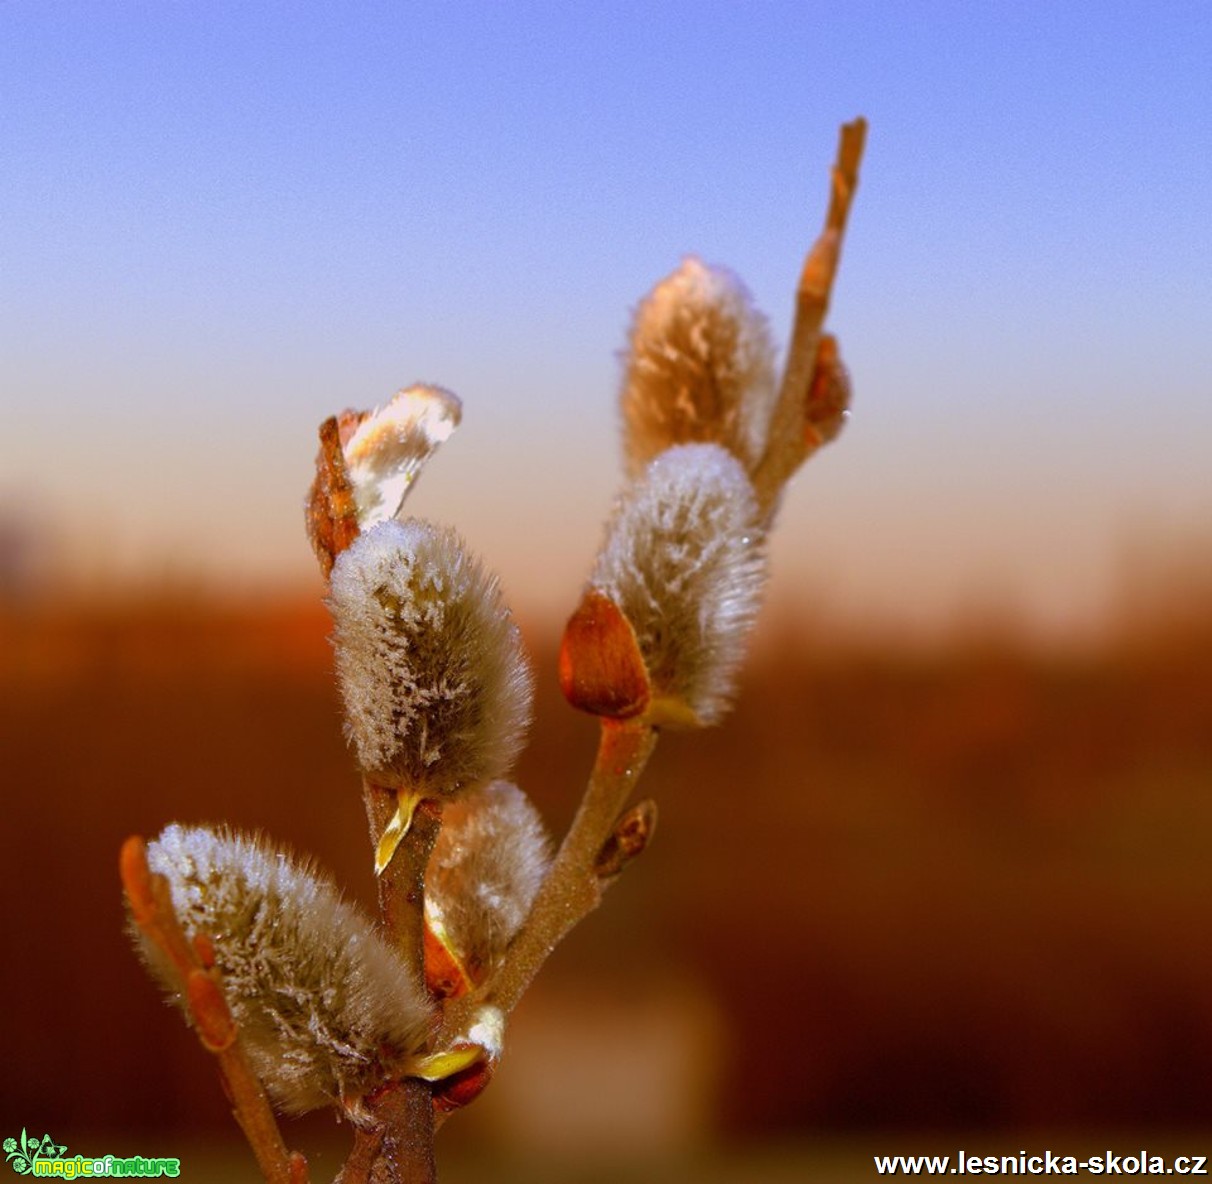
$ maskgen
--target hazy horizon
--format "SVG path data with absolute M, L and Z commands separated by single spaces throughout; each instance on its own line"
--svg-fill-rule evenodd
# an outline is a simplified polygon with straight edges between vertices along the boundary
M 687 252 L 735 268 L 784 340 L 797 270 L 822 217 L 838 124 L 862 113 L 871 122 L 868 148 L 830 319 L 855 380 L 855 414 L 844 435 L 795 480 L 774 539 L 771 595 L 913 630 L 979 611 L 1011 617 L 1060 637 L 1103 620 L 1136 565 L 1209 547 L 1212 440 L 1211 89 L 1212 9 L 1196 4 L 1058 9 L 1035 6 L 726 5 L 282 6 L 10 3 L 0 16 L 7 165 L 0 180 L 0 388 L 7 430 L 0 439 L 0 515 L 47 535 L 51 556 L 78 579 L 137 583 L 169 576 L 234 591 L 314 582 L 300 518 L 320 418 L 347 405 L 372 406 L 414 380 L 438 381 L 462 395 L 466 421 L 420 480 L 412 509 L 454 524 L 497 571 L 519 612 L 567 611 L 588 568 L 618 479 L 615 360 L 634 303 Z

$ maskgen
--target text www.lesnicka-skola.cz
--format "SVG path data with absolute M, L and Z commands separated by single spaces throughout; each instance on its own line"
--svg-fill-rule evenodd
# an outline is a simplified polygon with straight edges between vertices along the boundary
M 1037 1154 L 1021 1151 L 1016 1155 L 977 1155 L 960 1151 L 954 1156 L 873 1156 L 876 1172 L 880 1175 L 1074 1175 L 1081 1173 L 1096 1175 L 1207 1175 L 1208 1157 L 1203 1155 L 1176 1156 L 1171 1159 L 1142 1150 L 1131 1154 L 1107 1152 L 1082 1158 L 1045 1151 Z

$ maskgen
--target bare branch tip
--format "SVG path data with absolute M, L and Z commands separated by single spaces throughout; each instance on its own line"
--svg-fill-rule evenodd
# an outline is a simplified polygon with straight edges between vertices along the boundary
M 839 235 L 844 229 L 851 204 L 858 186 L 858 172 L 865 145 L 867 126 L 866 120 L 860 117 L 848 124 L 843 124 L 840 130 L 836 159 L 831 171 L 831 196 L 826 221 L 826 229 L 837 231 Z
M 861 156 L 869 124 L 864 116 L 858 116 L 853 120 L 841 126 L 841 140 L 843 149 L 848 148 L 855 157 Z

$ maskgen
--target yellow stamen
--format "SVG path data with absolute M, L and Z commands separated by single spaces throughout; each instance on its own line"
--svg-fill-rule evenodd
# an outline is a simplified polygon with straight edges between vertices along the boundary
M 382 875 L 391 861 L 400 843 L 409 831 L 414 813 L 421 799 L 421 795 L 414 790 L 401 788 L 397 792 L 397 808 L 384 830 L 377 846 L 375 860 L 375 875 Z
M 409 1075 L 431 1082 L 440 1081 L 462 1072 L 487 1059 L 486 1050 L 478 1045 L 459 1045 L 454 1048 L 414 1059 L 409 1066 Z

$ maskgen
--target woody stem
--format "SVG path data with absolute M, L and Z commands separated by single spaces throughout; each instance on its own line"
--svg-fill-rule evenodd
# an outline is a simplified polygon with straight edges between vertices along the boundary
M 380 916 L 415 982 L 423 983 L 424 875 L 441 823 L 441 807 L 435 802 L 425 799 L 416 806 L 410 826 L 378 880 Z M 384 1184 L 433 1184 L 436 1180 L 432 1087 L 420 1078 L 406 1077 L 391 1087 L 374 1109 L 384 1135 L 371 1178 Z M 363 793 L 372 844 L 375 848 L 397 808 L 397 791 L 364 779 Z
M 837 154 L 831 175 L 831 197 L 823 231 L 807 254 L 796 295 L 794 323 L 778 399 L 770 424 L 768 450 L 754 474 L 754 483 L 764 515 L 769 518 L 776 507 L 780 490 L 809 453 L 804 440 L 805 403 L 815 367 L 822 326 L 827 313 L 851 204 L 858 185 L 858 171 L 864 148 L 867 124 L 861 117 L 841 127 Z

